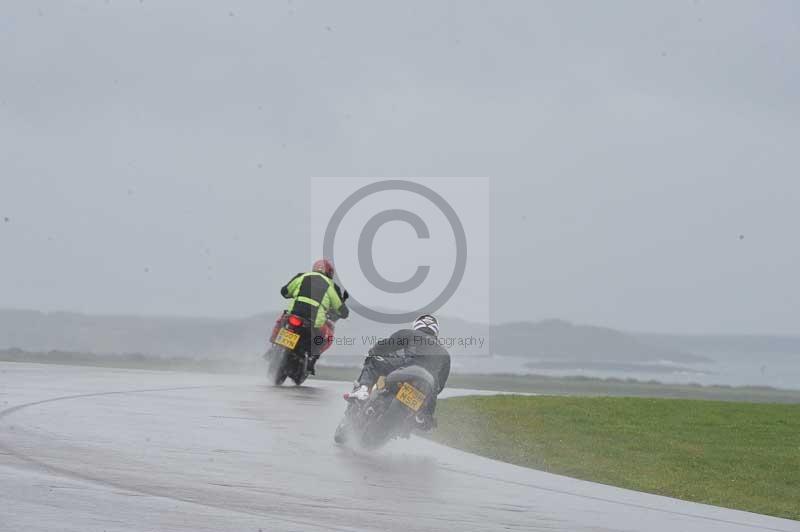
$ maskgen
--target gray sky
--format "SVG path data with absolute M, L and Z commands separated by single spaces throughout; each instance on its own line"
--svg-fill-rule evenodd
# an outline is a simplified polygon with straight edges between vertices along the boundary
M 279 307 L 276 288 L 309 261 L 309 177 L 314 176 L 491 176 L 492 318 L 497 321 L 555 317 L 628 329 L 676 332 L 800 333 L 800 208 L 800 9 L 796 2 L 363 2 L 27 1 L 5 2 L 0 23 L 0 307 L 115 313 L 239 316 Z

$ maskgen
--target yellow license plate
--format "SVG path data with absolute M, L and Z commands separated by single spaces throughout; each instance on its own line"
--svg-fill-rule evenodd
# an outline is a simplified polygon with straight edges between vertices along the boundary
M 295 348 L 299 341 L 300 335 L 286 329 L 281 329 L 278 333 L 274 341 L 275 344 L 283 346 L 291 350 Z
M 403 383 L 397 393 L 396 397 L 399 401 L 413 410 L 418 411 L 422 406 L 426 397 L 424 393 L 418 390 L 408 383 Z

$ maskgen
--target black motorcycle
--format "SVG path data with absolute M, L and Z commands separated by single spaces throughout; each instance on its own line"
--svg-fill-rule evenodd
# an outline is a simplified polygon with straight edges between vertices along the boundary
M 318 357 L 333 343 L 334 324 L 337 318 L 335 314 L 329 312 L 328 319 L 323 327 L 315 333 L 312 322 L 305 318 L 289 313 L 285 311 L 277 320 L 270 339 L 271 345 L 265 356 L 268 363 L 267 375 L 270 382 L 276 386 L 281 386 L 287 377 L 292 379 L 296 385 L 302 384 L 310 374 L 311 357 Z
M 353 397 L 347 397 L 348 403 L 344 418 L 337 428 L 334 437 L 336 444 L 354 443 L 366 449 L 375 449 L 398 437 L 408 437 L 417 424 L 415 417 L 426 410 L 431 400 L 435 400 L 437 387 L 434 377 L 425 369 L 419 366 L 412 365 L 394 371 L 384 378 L 380 378 L 371 391 L 367 400 L 361 401 Z

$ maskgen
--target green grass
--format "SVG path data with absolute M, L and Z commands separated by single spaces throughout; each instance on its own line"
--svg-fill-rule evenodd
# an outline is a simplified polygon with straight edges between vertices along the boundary
M 451 398 L 440 401 L 437 411 L 440 426 L 432 435 L 432 439 L 456 448 L 519 465 L 578 478 L 692 501 L 800 520 L 800 405 L 641 398 L 525 396 L 504 396 Z

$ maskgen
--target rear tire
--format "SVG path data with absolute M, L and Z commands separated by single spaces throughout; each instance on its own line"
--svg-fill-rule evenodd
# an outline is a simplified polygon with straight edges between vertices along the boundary
M 308 370 L 307 372 L 308 363 L 308 359 L 307 354 L 304 358 L 302 363 L 298 365 L 297 374 L 291 378 L 297 387 L 305 381 L 308 376 Z
M 286 372 L 286 367 L 288 359 L 288 351 L 284 348 L 274 347 L 270 351 L 270 356 L 267 374 L 268 376 L 268 380 L 275 386 L 281 386 L 287 377 Z
M 412 413 L 410 409 L 394 398 L 392 402 L 379 418 L 365 425 L 361 434 L 361 442 L 362 446 L 368 449 L 375 449 L 384 445 L 391 439 L 397 436 L 401 433 L 405 422 Z

